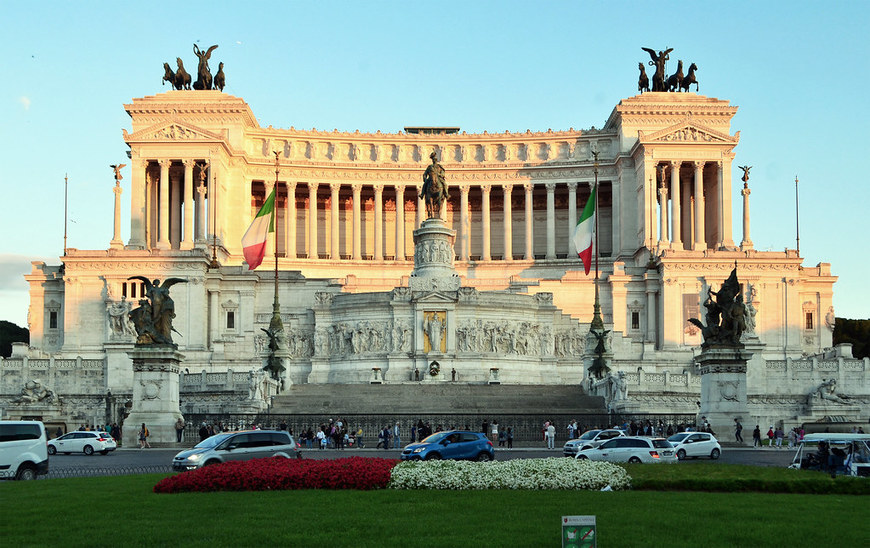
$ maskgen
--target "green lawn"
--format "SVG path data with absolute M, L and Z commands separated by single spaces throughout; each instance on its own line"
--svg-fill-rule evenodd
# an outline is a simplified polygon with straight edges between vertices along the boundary
M 150 545 L 217 546 L 399 546 L 406 547 L 559 546 L 561 515 L 596 514 L 600 546 L 802 546 L 870 546 L 870 527 L 867 523 L 867 497 L 850 495 L 815 495 L 649 491 L 605 492 L 523 491 L 297 491 L 156 495 L 151 491 L 161 474 L 110 478 L 84 478 L 0 483 L 0 536 L 3 546 Z M 637 475 L 674 472 L 661 466 L 647 467 Z M 705 473 L 718 467 L 703 467 Z

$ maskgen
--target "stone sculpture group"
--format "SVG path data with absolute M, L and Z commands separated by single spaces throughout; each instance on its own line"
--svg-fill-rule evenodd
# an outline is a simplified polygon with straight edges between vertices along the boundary
M 219 45 L 213 45 L 203 52 L 195 43 L 192 49 L 198 58 L 197 79 L 191 85 L 192 77 L 185 69 L 181 57 L 176 57 L 177 70 L 173 71 L 168 63 L 163 63 L 164 69 L 163 83 L 169 82 L 176 90 L 207 90 L 216 89 L 223 91 L 225 85 L 224 62 L 219 63 L 218 72 L 212 78 L 208 62 L 213 51 Z
M 652 87 L 650 87 L 650 80 L 645 71 L 644 63 L 639 63 L 639 72 L 638 91 L 642 93 L 646 91 L 660 92 L 679 91 L 689 91 L 692 84 L 696 85 L 696 93 L 700 89 L 695 74 L 698 69 L 696 63 L 691 63 L 688 70 L 688 74 L 683 74 L 683 61 L 679 59 L 676 72 L 666 77 L 666 63 L 669 59 L 669 55 L 673 48 L 669 48 L 665 50 L 657 52 L 653 49 L 644 47 L 640 49 L 647 52 L 651 58 L 648 65 L 656 67 L 652 79 Z

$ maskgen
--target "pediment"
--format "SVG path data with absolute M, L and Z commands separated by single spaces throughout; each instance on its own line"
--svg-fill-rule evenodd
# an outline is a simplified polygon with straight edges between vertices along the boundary
M 186 141 L 211 142 L 223 140 L 222 136 L 195 126 L 185 122 L 171 120 L 169 121 L 160 123 L 131 134 L 123 129 L 123 135 L 125 142 L 144 141 Z
M 639 131 L 638 139 L 643 143 L 709 143 L 714 144 L 718 143 L 732 145 L 739 141 L 739 132 L 734 136 L 723 133 L 698 123 L 690 117 L 679 123 L 648 134 Z
M 413 301 L 420 304 L 439 304 L 443 303 L 445 304 L 457 302 L 458 298 L 455 292 L 429 291 L 431 292 L 421 292 L 413 298 Z

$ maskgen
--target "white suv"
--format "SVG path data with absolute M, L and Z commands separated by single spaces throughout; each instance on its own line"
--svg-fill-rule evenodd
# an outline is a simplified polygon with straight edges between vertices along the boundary
M 701 457 L 708 457 L 712 459 L 718 459 L 721 454 L 721 447 L 716 438 L 709 433 L 703 432 L 682 432 L 671 436 L 667 439 L 674 447 L 678 458 L 682 460 L 688 457 L 696 458 Z
M 108 432 L 87 431 L 74 431 L 49 441 L 47 450 L 50 456 L 60 452 L 66 454 L 81 452 L 89 456 L 96 452 L 106 455 L 117 448 L 117 444 Z
M 24 480 L 33 480 L 39 475 L 48 473 L 48 457 L 46 447 L 46 435 L 43 423 L 38 421 L 0 421 L 0 478 Z

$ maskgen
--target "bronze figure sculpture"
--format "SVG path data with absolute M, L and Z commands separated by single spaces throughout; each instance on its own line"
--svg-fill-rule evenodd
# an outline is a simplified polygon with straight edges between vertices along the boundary
M 264 371 L 268 371 L 272 380 L 280 381 L 280 374 L 286 370 L 280 358 L 276 354 L 280 347 L 279 340 L 279 335 L 280 331 L 275 330 L 270 327 L 269 329 L 260 328 L 262 331 L 266 333 L 269 339 L 269 354 L 267 358 L 267 364 L 263 368 Z
M 172 321 L 175 317 L 174 302 L 169 294 L 170 287 L 177 283 L 184 283 L 188 281 L 181 278 L 166 278 L 161 285 L 159 278 L 152 281 L 143 276 L 132 276 L 127 280 L 141 280 L 146 287 L 145 298 L 139 301 L 140 306 L 128 314 L 136 330 L 137 336 L 136 344 L 140 346 L 176 346 L 172 340 L 171 332 L 175 331 L 172 326 Z
M 198 78 L 192 87 L 196 90 L 212 90 L 212 76 L 208 65 L 208 61 L 214 49 L 218 48 L 218 45 L 214 45 L 210 47 L 205 51 L 201 50 L 195 43 L 193 46 L 193 50 L 199 59 L 198 68 Z
M 225 75 L 223 71 L 224 63 L 220 61 L 218 71 L 214 77 L 214 87 L 219 90 L 223 91 L 225 84 Z
M 595 357 L 589 371 L 595 378 L 599 380 L 603 378 L 610 370 L 604 357 L 604 353 L 606 352 L 606 337 L 610 330 L 599 331 L 594 329 L 589 331 L 596 339 L 597 343 L 594 351 Z
M 425 171 L 423 177 L 424 182 L 419 197 L 425 200 L 426 210 L 429 218 L 440 217 L 441 206 L 445 200 L 449 199 L 449 195 L 446 182 L 445 169 L 438 163 L 436 152 L 431 152 L 430 157 L 432 163 Z
M 639 65 L 639 70 L 640 72 L 638 84 L 638 90 L 641 94 L 645 91 L 650 91 L 649 84 L 649 79 L 645 71 L 645 68 L 642 62 Z
M 741 178 L 741 180 L 746 184 L 747 184 L 749 179 L 749 173 L 753 166 L 739 166 L 737 167 L 743 171 L 743 174 Z
M 683 68 L 683 61 L 678 59 L 678 67 L 676 72 L 668 78 L 665 85 L 666 91 L 680 91 L 680 87 L 682 83 L 684 77 Z
M 112 165 L 108 166 L 113 169 L 115 182 L 117 183 L 124 178 L 121 176 L 120 170 L 126 166 L 126 164 L 118 164 L 116 165 Z
M 695 72 L 699 69 L 695 63 L 692 63 L 689 68 L 687 75 L 683 79 L 680 88 L 686 92 L 690 91 L 691 84 L 696 84 L 696 92 L 699 92 L 699 87 L 698 83 L 696 79 Z
M 723 284 L 719 292 L 715 292 L 709 287 L 707 300 L 703 303 L 706 309 L 706 325 L 696 318 L 689 318 L 689 322 L 701 329 L 703 339 L 702 348 L 713 346 L 741 347 L 740 339 L 746 328 L 746 307 L 743 300 L 735 266 L 729 277 Z
M 654 49 L 642 47 L 641 49 L 649 53 L 651 60 L 649 63 L 650 66 L 655 66 L 656 68 L 652 79 L 653 83 L 652 90 L 653 92 L 662 91 L 667 91 L 665 84 L 665 64 L 669 57 L 669 53 L 674 50 L 671 48 L 656 53 Z

